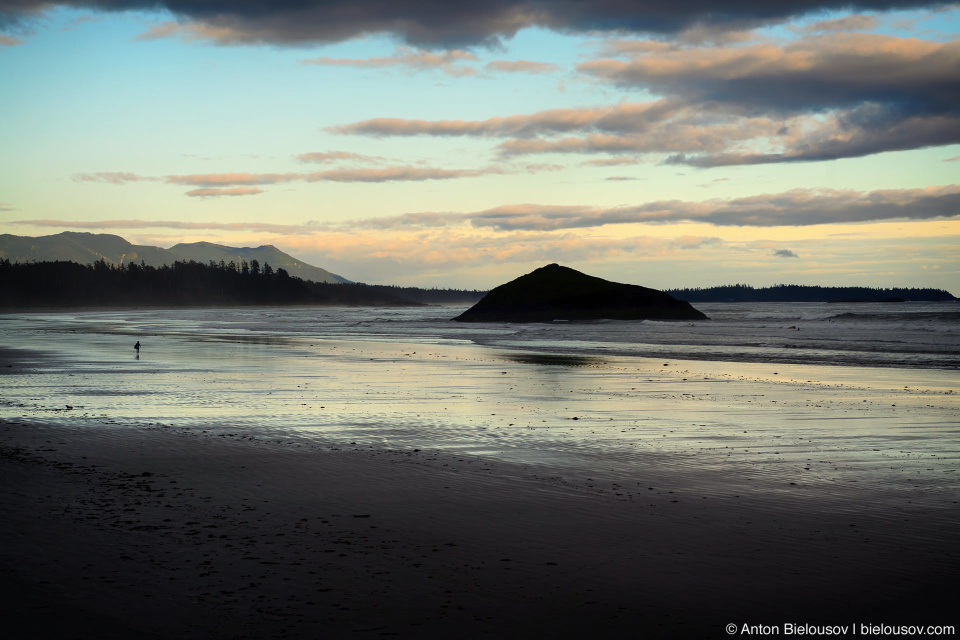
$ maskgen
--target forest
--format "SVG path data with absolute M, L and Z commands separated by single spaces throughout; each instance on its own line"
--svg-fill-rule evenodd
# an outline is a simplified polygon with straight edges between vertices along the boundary
M 155 307 L 274 305 L 411 306 L 425 304 L 469 304 L 481 298 L 485 292 L 443 289 L 424 289 L 378 285 L 318 283 L 291 276 L 282 268 L 274 269 L 268 264 L 260 265 L 257 260 L 225 263 L 184 261 L 158 267 L 141 264 L 112 265 L 103 260 L 87 265 L 64 261 L 17 263 L 4 259 L 0 261 L 0 308 Z
M 827 287 L 799 285 L 777 285 L 769 287 L 757 288 L 742 284 L 736 284 L 707 288 L 691 288 L 666 290 L 673 297 L 692 303 L 703 302 L 893 302 L 916 301 L 953 301 L 957 299 L 948 292 L 940 289 L 922 288 Z

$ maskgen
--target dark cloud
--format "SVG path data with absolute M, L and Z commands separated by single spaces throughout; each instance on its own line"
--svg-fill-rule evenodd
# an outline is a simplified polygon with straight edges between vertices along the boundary
M 463 224 L 505 232 L 550 232 L 624 224 L 661 224 L 696 222 L 720 226 L 742 226 L 763 227 L 841 224 L 900 219 L 922 220 L 960 217 L 960 184 L 917 189 L 879 190 L 871 192 L 825 189 L 796 189 L 791 191 L 740 198 L 699 201 L 668 200 L 650 202 L 638 205 L 607 208 L 573 205 L 547 205 L 529 204 L 507 205 L 473 213 L 427 212 L 364 220 L 352 225 L 383 230 L 424 229 Z
M 167 35 L 174 35 L 177 24 L 197 38 L 208 39 L 223 44 L 293 44 L 340 41 L 375 33 L 390 33 L 407 42 L 425 46 L 494 44 L 528 26 L 575 32 L 608 31 L 675 33 L 694 27 L 736 29 L 781 22 L 795 16 L 833 10 L 883 11 L 896 8 L 948 6 L 945 0 L 715 0 L 645 0 L 489 0 L 483 3 L 440 0 L 254 0 L 239 2 L 227 0 L 74 0 L 61 2 L 41 0 L 1 0 L 0 5 L 0 27 L 12 27 L 56 5 L 103 11 L 167 10 L 178 20 L 168 24 Z
M 920 189 L 880 190 L 872 192 L 798 189 L 782 193 L 731 199 L 716 199 L 698 202 L 676 200 L 651 202 L 640 205 L 605 209 L 577 206 L 512 205 L 466 215 L 471 225 L 502 230 L 524 230 L 553 231 L 563 229 L 586 228 L 617 224 L 698 222 L 721 226 L 806 226 L 822 224 L 843 224 L 894 219 L 911 219 L 954 218 L 960 215 L 960 184 Z
M 664 97 L 644 102 L 623 102 L 613 106 L 557 109 L 477 120 L 414 120 L 379 118 L 327 128 L 330 133 L 382 136 L 465 136 L 502 138 L 497 148 L 502 156 L 555 153 L 630 155 L 669 154 L 665 162 L 703 167 L 829 160 L 960 143 L 960 41 L 935 42 L 873 34 L 834 33 L 803 38 L 785 45 L 764 43 L 733 47 L 693 46 L 657 41 L 611 40 L 603 49 L 620 57 L 595 60 L 577 65 L 579 71 L 630 89 L 642 89 Z
M 582 72 L 611 81 L 622 86 L 640 87 L 689 102 L 714 103 L 742 113 L 758 112 L 791 113 L 837 108 L 850 108 L 867 103 L 894 106 L 907 113 L 941 113 L 955 110 L 960 99 L 960 41 L 942 43 L 873 34 L 836 33 L 804 38 L 783 46 L 765 43 L 742 47 L 667 48 L 634 55 L 628 60 L 610 58 L 581 63 L 577 68 Z
M 773 256 L 783 258 L 800 258 L 797 254 L 790 250 L 786 249 L 778 249 L 773 252 Z

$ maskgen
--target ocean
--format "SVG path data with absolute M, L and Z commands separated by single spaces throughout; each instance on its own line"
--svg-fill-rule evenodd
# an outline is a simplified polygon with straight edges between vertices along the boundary
M 0 419 L 17 422 L 53 422 L 81 427 L 165 429 L 203 437 L 228 437 L 274 446 L 459 456 L 516 465 L 517 473 L 592 492 L 667 477 L 676 491 L 726 491 L 770 495 L 771 486 L 797 497 L 884 501 L 898 495 L 908 501 L 919 493 L 944 506 L 960 497 L 960 307 L 951 303 L 749 303 L 695 305 L 712 319 L 702 322 L 615 321 L 590 323 L 474 324 L 451 322 L 463 307 L 367 308 L 260 308 L 100 311 L 0 315 L 1 386 Z

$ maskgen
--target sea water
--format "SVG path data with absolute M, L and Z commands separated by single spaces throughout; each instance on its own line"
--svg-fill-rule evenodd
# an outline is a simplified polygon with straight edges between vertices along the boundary
M 667 477 L 674 491 L 704 491 L 721 485 L 728 492 L 785 491 L 794 497 L 834 495 L 862 501 L 918 498 L 949 508 L 960 494 L 960 307 L 953 303 L 697 304 L 711 320 L 699 322 L 614 321 L 589 323 L 467 324 L 450 321 L 464 308 L 436 306 L 382 309 L 326 307 L 103 311 L 0 315 L 0 420 L 24 423 L 57 422 L 92 428 L 160 428 L 209 437 L 226 437 L 283 446 L 450 455 L 515 465 L 519 473 L 587 490 L 610 491 L 627 483 L 661 485 Z

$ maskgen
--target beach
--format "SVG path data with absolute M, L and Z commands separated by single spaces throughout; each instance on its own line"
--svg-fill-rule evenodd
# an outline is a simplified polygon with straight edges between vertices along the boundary
M 544 349 L 537 338 L 511 349 L 503 329 L 469 329 L 481 335 L 448 335 L 445 326 L 405 322 L 357 324 L 351 310 L 341 330 L 277 330 L 283 310 L 205 315 L 152 312 L 12 315 L 0 318 L 0 479 L 0 570 L 15 596 L 2 605 L 16 637 L 149 638 L 484 637 L 715 637 L 727 635 L 726 625 L 820 625 L 894 624 L 955 625 L 960 538 L 957 371 L 944 368 L 829 366 L 808 362 L 642 357 L 611 348 Z

